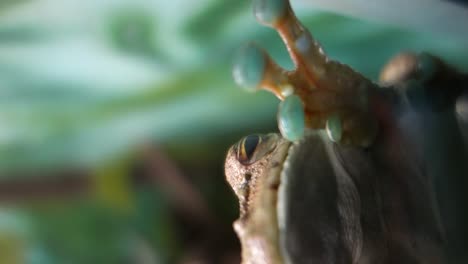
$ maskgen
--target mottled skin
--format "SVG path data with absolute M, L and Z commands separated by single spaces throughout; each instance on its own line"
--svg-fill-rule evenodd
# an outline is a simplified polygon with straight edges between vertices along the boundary
M 242 255 L 243 263 L 250 264 L 273 263 L 283 263 L 278 242 L 278 226 L 276 210 L 277 202 L 277 192 L 280 182 L 280 175 L 284 161 L 289 150 L 290 142 L 283 139 L 278 135 L 274 134 L 265 136 L 269 138 L 257 147 L 260 148 L 269 148 L 274 147 L 271 151 L 257 161 L 250 165 L 245 166 L 240 163 L 237 158 L 238 145 L 232 146 L 228 153 L 225 164 L 226 178 L 236 194 L 239 200 L 240 208 L 240 217 L 234 224 L 234 228 L 240 238 L 243 250 Z

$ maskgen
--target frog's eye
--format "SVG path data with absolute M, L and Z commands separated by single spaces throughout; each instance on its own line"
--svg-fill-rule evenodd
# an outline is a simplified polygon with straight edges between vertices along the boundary
M 237 147 L 237 157 L 238 161 L 244 165 L 252 164 L 251 160 L 253 156 L 258 145 L 261 143 L 262 139 L 259 135 L 249 135 L 240 140 Z
M 276 145 L 270 140 L 268 136 L 250 135 L 245 137 L 239 141 L 235 148 L 237 160 L 244 165 L 249 165 L 257 161 L 267 154 L 273 150 Z

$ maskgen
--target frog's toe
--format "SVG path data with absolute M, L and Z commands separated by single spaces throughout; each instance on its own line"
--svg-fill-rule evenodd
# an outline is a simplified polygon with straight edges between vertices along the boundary
M 254 13 L 256 17 L 259 22 L 266 25 L 273 26 L 277 24 L 283 18 L 287 15 L 289 8 L 289 2 L 286 0 L 254 0 L 253 5 L 254 3 Z
M 333 114 L 327 119 L 326 124 L 326 129 L 327 135 L 331 141 L 339 143 L 341 140 L 343 132 L 342 123 L 340 116 L 337 114 Z
M 418 58 L 417 54 L 410 52 L 403 52 L 398 54 L 391 59 L 387 63 L 383 68 L 380 74 L 379 78 L 379 82 L 385 85 L 394 85 L 405 81 L 410 79 L 414 77 L 417 71 L 418 65 Z
M 419 54 L 409 53 L 397 55 L 385 66 L 381 74 L 380 80 L 383 84 L 392 86 L 404 98 L 408 105 L 417 110 L 427 110 L 440 111 L 454 106 L 458 97 L 466 89 L 468 81 L 468 75 L 458 71 L 437 57 L 424 52 Z
M 419 54 L 411 52 L 402 52 L 393 57 L 384 67 L 381 72 L 379 77 L 380 81 L 383 85 L 397 85 L 410 80 L 415 80 L 421 82 L 425 82 L 433 76 L 437 68 L 437 62 L 436 58 L 429 54 L 424 52 Z
M 290 95 L 285 98 L 279 105 L 278 118 L 278 126 L 282 136 L 290 141 L 296 141 L 300 139 L 304 136 L 305 126 L 305 118 L 304 107 L 302 102 L 300 98 L 296 95 Z
M 241 48 L 235 59 L 233 70 L 233 75 L 237 84 L 249 91 L 255 91 L 262 88 L 275 94 L 278 98 L 283 99 L 294 92 L 294 87 L 291 82 L 288 72 L 276 64 L 268 54 L 263 49 L 252 43 L 250 43 Z
M 313 37 L 310 33 L 300 22 L 295 15 L 288 0 L 254 0 L 254 9 L 255 15 L 258 21 L 263 24 L 275 28 L 283 40 L 292 59 L 296 66 L 296 71 L 301 75 L 307 76 L 306 81 L 311 85 L 316 87 L 323 83 L 323 79 L 327 79 L 325 65 L 329 61 L 321 46 Z
M 234 79 L 238 85 L 244 88 L 249 91 L 255 91 L 260 84 L 263 78 L 264 72 L 266 68 L 267 59 L 265 56 L 266 54 L 259 47 L 252 43 L 249 43 L 240 49 L 235 59 L 233 69 L 233 75 Z
M 374 142 L 377 132 L 377 123 L 371 116 L 363 113 L 355 115 L 344 113 L 335 112 L 330 114 L 327 118 L 325 124 L 325 132 L 329 139 L 333 142 L 345 145 L 351 145 L 363 147 L 365 148 L 370 146 Z

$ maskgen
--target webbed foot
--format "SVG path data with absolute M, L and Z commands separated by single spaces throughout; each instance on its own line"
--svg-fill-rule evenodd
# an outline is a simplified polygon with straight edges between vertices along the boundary
M 329 59 L 320 45 L 298 20 L 294 14 L 288 0 L 254 0 L 254 12 L 257 19 L 260 23 L 273 28 L 280 34 L 295 65 L 295 70 L 287 71 L 274 62 L 272 58 L 262 49 L 254 44 L 248 44 L 241 49 L 234 66 L 233 75 L 238 84 L 250 90 L 264 89 L 273 93 L 282 101 L 278 113 L 278 123 L 282 136 L 292 141 L 301 139 L 306 129 L 325 129 L 330 139 L 338 143 L 368 147 L 374 140 L 377 133 L 377 121 L 371 110 L 370 101 L 375 89 L 376 85 L 346 65 Z

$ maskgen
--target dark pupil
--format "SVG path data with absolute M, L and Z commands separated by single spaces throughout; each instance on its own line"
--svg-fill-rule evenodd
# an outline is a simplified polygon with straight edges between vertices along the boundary
M 260 141 L 260 137 L 257 135 L 250 135 L 246 137 L 243 144 L 244 152 L 245 150 L 246 159 L 251 159 L 252 156 L 256 148 Z

